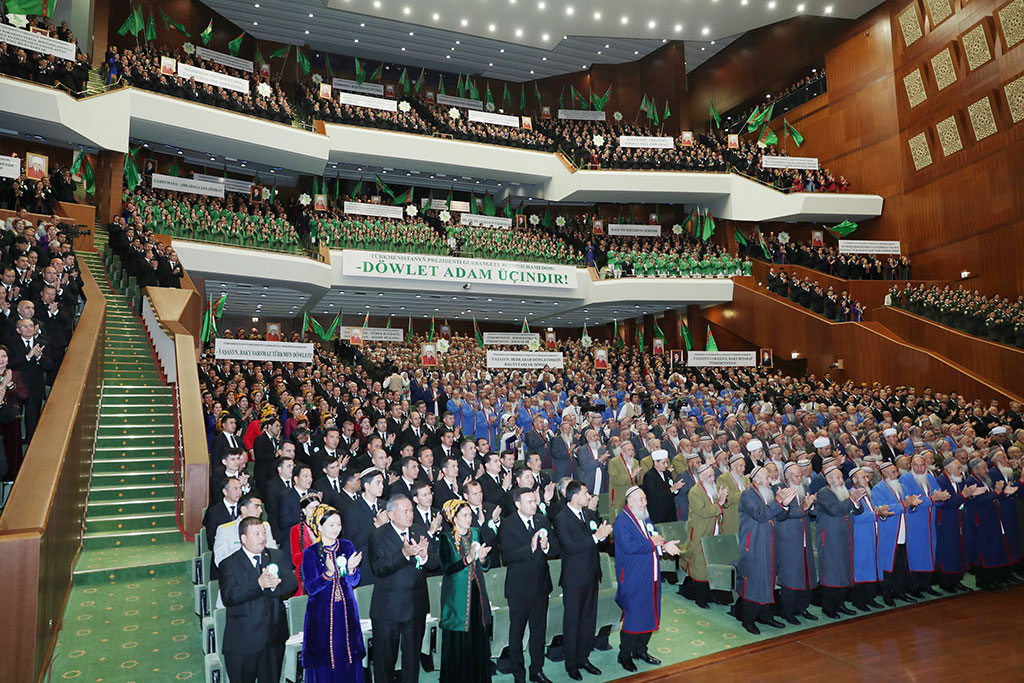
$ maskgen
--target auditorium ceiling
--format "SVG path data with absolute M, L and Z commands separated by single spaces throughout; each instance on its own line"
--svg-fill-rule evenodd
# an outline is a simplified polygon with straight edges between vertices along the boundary
M 746 31 L 803 14 L 853 19 L 880 4 L 878 0 L 636 0 L 627 4 L 606 0 L 259 0 L 203 0 L 208 5 L 258 39 L 289 42 L 325 51 L 408 66 L 473 74 L 515 81 L 525 81 L 587 69 L 595 63 L 610 64 L 630 62 L 645 56 L 669 40 L 685 41 L 686 70 L 690 72 Z

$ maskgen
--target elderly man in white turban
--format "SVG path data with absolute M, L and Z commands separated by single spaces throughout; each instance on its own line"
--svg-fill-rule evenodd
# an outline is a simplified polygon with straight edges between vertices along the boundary
M 687 560 L 687 573 L 693 583 L 694 599 L 697 605 L 706 609 L 711 595 L 708 579 L 707 564 L 703 549 L 702 538 L 722 534 L 724 511 L 730 507 L 738 505 L 738 498 L 730 502 L 728 489 L 716 484 L 715 475 L 716 470 L 711 463 L 704 463 L 697 471 L 698 483 L 689 490 L 689 550 Z M 742 455 L 739 460 L 742 464 Z
M 764 445 L 762 441 L 758 439 L 751 439 L 746 445 L 747 455 L 745 461 L 746 468 L 745 473 L 749 475 L 755 466 L 763 466 L 765 461 Z

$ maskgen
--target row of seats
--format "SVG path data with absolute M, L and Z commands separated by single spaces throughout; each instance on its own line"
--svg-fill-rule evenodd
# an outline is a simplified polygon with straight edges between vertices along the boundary
M 116 291 L 124 295 L 137 313 L 142 314 L 142 297 L 141 290 L 134 275 L 129 275 L 122 265 L 120 259 L 112 250 L 108 242 L 104 247 L 102 256 L 113 287 Z

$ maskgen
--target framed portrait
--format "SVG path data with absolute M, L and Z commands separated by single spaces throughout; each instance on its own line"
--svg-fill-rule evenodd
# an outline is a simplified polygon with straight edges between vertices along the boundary
M 436 345 L 433 343 L 421 343 L 421 365 L 427 367 L 436 367 L 437 365 Z
M 551 119 L 551 106 L 541 106 L 541 118 L 546 119 Z
M 609 365 L 608 358 L 608 351 L 607 347 L 596 347 L 594 350 L 594 368 L 597 370 L 601 370 L 608 369 Z
M 673 349 L 669 351 L 670 364 L 672 368 L 684 366 L 684 351 L 681 349 Z
M 396 93 L 396 89 L 394 85 L 385 85 L 385 97 L 394 98 Z
M 686 147 L 692 147 L 694 144 L 694 136 L 692 131 L 683 131 L 681 137 L 681 146 Z
M 604 224 L 603 219 L 595 218 L 593 221 L 592 233 L 596 235 L 604 235 Z
M 271 69 L 269 64 L 265 63 L 260 63 L 260 75 L 269 78 L 271 75 Z
M 426 102 L 430 104 L 434 104 L 436 100 L 436 93 L 432 90 L 427 90 L 425 96 Z
M 264 199 L 264 187 L 256 184 L 250 186 L 250 202 L 258 204 L 262 204 Z
M 515 227 L 521 229 L 525 229 L 527 226 L 527 216 L 524 214 L 517 214 L 515 222 Z
M 658 213 L 652 211 L 649 215 L 649 225 L 660 225 L 660 219 Z
M 172 76 L 176 75 L 177 67 L 177 60 L 172 57 L 162 56 L 160 63 L 160 74 Z
M 727 141 L 727 147 L 730 149 L 739 149 L 739 134 L 729 134 Z
M 28 152 L 26 155 L 25 170 L 26 176 L 31 179 L 41 179 L 48 176 L 48 157 L 37 153 Z
M 532 130 L 532 121 L 531 117 L 523 116 L 521 118 L 521 126 L 523 129 Z
M 349 344 L 353 346 L 363 346 L 363 328 L 361 327 L 354 326 L 349 328 Z
M 449 324 L 444 324 L 440 326 L 439 337 L 446 339 L 451 339 L 451 329 Z
M 545 336 L 546 346 L 547 349 L 552 350 L 556 348 L 557 344 L 557 340 L 556 333 L 552 331 L 548 331 Z
M 652 351 L 655 354 L 663 355 L 665 351 L 665 339 L 658 337 L 653 338 Z
M 267 341 L 281 341 L 282 338 L 281 333 L 281 324 L 278 322 L 266 322 L 266 337 Z
M 370 203 L 378 205 L 381 204 L 381 196 L 379 195 L 374 195 L 370 197 Z
M 322 81 L 319 85 L 319 97 L 323 99 L 331 99 L 332 95 L 332 88 L 331 84 Z
M 760 365 L 763 367 L 773 367 L 773 350 L 770 348 L 761 348 L 759 351 L 759 355 Z
M 49 36 L 49 32 L 46 28 L 35 26 L 31 26 L 29 30 L 33 33 L 45 36 Z
M 819 247 L 824 246 L 823 230 L 813 230 L 811 234 L 811 238 L 812 246 Z
M 326 194 L 315 194 L 314 197 L 314 211 L 325 211 L 328 209 L 327 196 Z

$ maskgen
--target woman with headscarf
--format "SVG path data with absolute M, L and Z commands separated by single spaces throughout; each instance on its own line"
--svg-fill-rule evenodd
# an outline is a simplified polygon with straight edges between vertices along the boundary
M 363 679 L 363 660 L 365 653 L 357 604 L 352 589 L 359 583 L 362 554 L 357 552 L 350 541 L 339 538 L 342 528 L 341 516 L 336 509 L 325 505 L 315 507 L 310 523 L 320 538 L 302 553 L 302 573 L 309 596 L 305 614 L 302 657 L 306 682 L 311 683 L 361 683 Z
M 302 513 L 302 519 L 290 528 L 289 535 L 292 562 L 298 582 L 298 588 L 295 596 L 305 595 L 302 568 L 304 551 L 320 540 L 319 529 L 314 522 L 318 514 L 322 514 L 324 508 L 330 507 L 322 504 L 319 492 L 311 492 L 300 500 L 300 509 Z
M 487 627 L 491 621 L 491 610 L 482 573 L 488 569 L 490 546 L 481 543 L 478 530 L 472 526 L 472 511 L 469 503 L 461 499 L 451 499 L 442 506 L 442 514 L 452 528 L 441 535 L 440 555 L 443 575 L 441 593 L 441 608 L 440 625 L 443 633 L 441 650 L 440 683 L 474 683 L 490 681 L 490 647 L 487 634 Z

